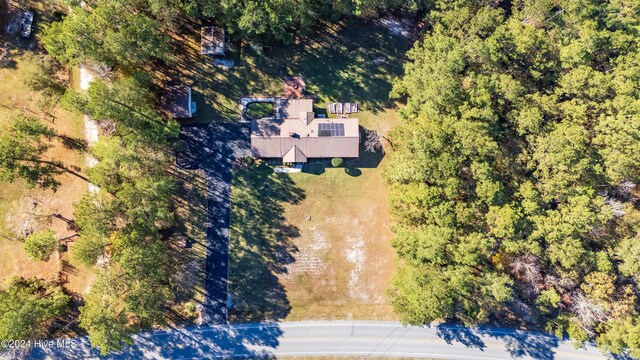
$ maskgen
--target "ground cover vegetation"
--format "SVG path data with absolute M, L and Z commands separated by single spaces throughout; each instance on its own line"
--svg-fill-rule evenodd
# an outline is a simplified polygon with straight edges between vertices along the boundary
M 395 152 L 384 174 L 391 190 L 390 203 L 396 220 L 394 245 L 403 261 L 394 274 L 391 295 L 394 309 L 405 322 L 421 325 L 435 320 L 456 319 L 470 325 L 494 321 L 539 325 L 560 336 L 567 334 L 579 343 L 593 338 L 602 349 L 620 353 L 629 347 L 632 356 L 640 356 L 638 293 L 639 216 L 636 185 L 640 179 L 640 108 L 638 3 L 629 1 L 513 1 L 507 9 L 499 2 L 439 1 L 428 17 L 430 29 L 409 53 L 404 76 L 395 83 L 393 95 L 407 98 L 407 107 L 401 110 L 402 125 L 392 134 Z

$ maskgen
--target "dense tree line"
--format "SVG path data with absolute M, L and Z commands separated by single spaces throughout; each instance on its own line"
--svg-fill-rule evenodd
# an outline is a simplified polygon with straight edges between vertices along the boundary
M 48 324 L 56 318 L 66 313 L 70 300 L 69 296 L 65 295 L 59 285 L 53 282 L 45 282 L 39 279 L 26 279 L 14 277 L 0 288 L 0 336 L 4 339 L 30 339 L 47 335 Z
M 404 77 L 394 85 L 394 95 L 407 97 L 407 106 L 401 112 L 402 124 L 394 134 L 395 154 L 384 174 L 391 188 L 390 200 L 397 222 L 393 244 L 403 261 L 394 276 L 391 293 L 394 308 L 406 323 L 422 324 L 445 319 L 457 319 L 469 324 L 507 320 L 544 325 L 549 332 L 569 335 L 579 342 L 594 338 L 602 349 L 618 352 L 630 347 L 632 356 L 640 356 L 640 324 L 637 304 L 640 250 L 640 215 L 636 185 L 640 179 L 640 54 L 638 33 L 640 4 L 634 1 L 514 0 L 508 10 L 475 0 L 440 1 L 428 17 L 431 30 L 409 51 Z
M 80 310 L 80 326 L 87 330 L 92 345 L 99 347 L 103 355 L 130 342 L 130 335 L 144 328 L 163 323 L 165 311 L 172 300 L 170 277 L 172 267 L 167 240 L 162 232 L 174 225 L 173 195 L 176 189 L 174 179 L 165 173 L 171 164 L 171 143 L 177 136 L 178 128 L 176 122 L 164 120 L 155 110 L 153 98 L 149 91 L 149 75 L 139 74 L 124 76 L 109 82 L 99 80 L 93 81 L 86 93 L 69 92 L 62 100 L 63 104 L 75 107 L 112 131 L 111 135 L 103 136 L 91 150 L 98 163 L 88 171 L 89 180 L 101 189 L 96 193 L 88 193 L 75 207 L 75 219 L 82 235 L 72 248 L 75 257 L 90 266 L 98 265 L 98 276 Z
M 57 53 L 64 57 L 83 60 L 89 58 L 108 62 L 121 61 L 134 64 L 141 56 L 150 55 L 161 57 L 166 54 L 166 38 L 157 29 L 174 31 L 181 18 L 193 21 L 211 22 L 223 27 L 231 34 L 250 41 L 271 40 L 290 42 L 296 34 L 307 32 L 320 22 L 333 22 L 345 17 L 371 18 L 390 11 L 412 15 L 428 10 L 434 1 L 428 0 L 242 0 L 99 0 L 83 1 L 67 0 L 73 10 L 66 19 L 47 30 L 46 44 L 48 52 Z
M 162 19 L 175 9 L 166 8 L 154 2 L 90 1 L 82 4 L 71 2 L 71 11 L 62 21 L 54 23 L 46 29 L 42 38 L 45 49 L 58 61 L 67 66 L 89 63 L 105 65 L 110 69 L 108 78 L 94 80 L 85 93 L 69 90 L 58 100 L 62 106 L 89 115 L 104 130 L 99 142 L 89 149 L 98 162 L 87 171 L 88 180 L 99 188 L 99 192 L 89 192 L 75 207 L 75 221 L 81 235 L 71 248 L 75 258 L 97 269 L 97 277 L 80 310 L 80 326 L 87 331 L 92 345 L 105 354 L 130 343 L 132 334 L 164 322 L 165 314 L 174 297 L 170 277 L 174 264 L 171 258 L 167 232 L 174 224 L 173 196 L 176 190 L 174 179 L 165 172 L 171 165 L 173 141 L 177 138 L 179 127 L 175 121 L 161 117 L 156 108 L 156 97 L 151 91 L 153 77 L 142 70 L 149 62 L 166 59 L 169 50 L 168 37 L 163 31 Z

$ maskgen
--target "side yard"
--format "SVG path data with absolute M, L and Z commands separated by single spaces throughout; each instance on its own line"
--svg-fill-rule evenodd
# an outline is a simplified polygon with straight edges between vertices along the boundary
M 61 259 L 53 257 L 46 263 L 32 261 L 23 250 L 23 243 L 20 239 L 26 232 L 43 230 L 49 228 L 55 231 L 58 239 L 70 238 L 71 241 L 76 233 L 72 226 L 73 212 L 73 205 L 87 190 L 87 182 L 74 175 L 66 173 L 59 176 L 60 185 L 57 191 L 34 189 L 28 189 L 24 181 L 18 180 L 0 187 L 0 234 L 0 253 L 4 254 L 0 259 L 0 283 L 12 276 L 37 277 L 53 280 L 62 269 L 66 289 L 74 293 L 81 294 L 86 291 L 93 278 L 93 273 L 73 259 L 69 252 L 62 253 Z M 41 97 L 29 89 L 24 83 L 29 67 L 38 66 L 15 50 L 11 54 L 13 66 L 0 68 L 0 77 L 5 81 L 4 86 L 13 91 L 0 93 L 0 123 L 4 129 L 9 126 L 16 115 L 22 114 L 41 118 L 49 126 L 65 141 L 53 140 L 53 145 L 47 154 L 48 158 L 57 160 L 82 174 L 84 165 L 84 156 L 78 148 L 83 146 L 83 132 L 81 116 L 58 108 L 43 110 L 39 104 Z

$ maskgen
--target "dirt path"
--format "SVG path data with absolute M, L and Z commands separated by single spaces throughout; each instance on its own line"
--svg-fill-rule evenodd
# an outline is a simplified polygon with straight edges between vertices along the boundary
M 98 140 L 98 133 L 99 135 L 98 125 L 95 121 L 91 120 L 87 114 L 83 116 L 85 138 L 89 146 L 94 145 Z M 94 78 L 93 74 L 82 64 L 79 68 L 80 72 L 80 87 L 84 92 L 88 89 L 90 84 Z M 97 163 L 97 159 L 88 154 L 86 158 L 86 163 L 87 167 L 94 167 Z M 89 183 L 89 192 L 96 192 L 100 189 L 96 185 Z

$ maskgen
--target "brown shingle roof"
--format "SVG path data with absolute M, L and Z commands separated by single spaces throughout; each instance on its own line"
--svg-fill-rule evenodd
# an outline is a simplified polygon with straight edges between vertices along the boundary
M 312 99 L 280 99 L 278 108 L 279 116 L 274 119 L 252 119 L 251 140 L 252 152 L 256 157 L 271 158 L 282 158 L 284 162 L 306 162 L 308 158 L 329 158 L 336 157 L 355 158 L 359 156 L 359 146 L 360 140 L 358 119 L 352 118 L 315 118 Z
M 277 138 L 251 138 L 251 145 L 253 154 L 258 157 L 269 158 L 283 158 L 291 148 L 295 146 L 308 158 L 331 158 L 336 157 L 355 158 L 359 156 L 359 137 L 325 137 L 305 138 L 279 137 Z M 299 162 L 297 161 L 286 161 L 289 162 Z
M 298 163 L 303 162 L 307 162 L 307 158 L 303 152 L 295 145 L 282 157 L 283 162 Z
M 187 118 L 192 117 L 191 104 L 192 100 L 191 91 L 191 87 L 183 85 L 175 85 L 167 87 L 161 99 L 162 108 L 174 119 Z

